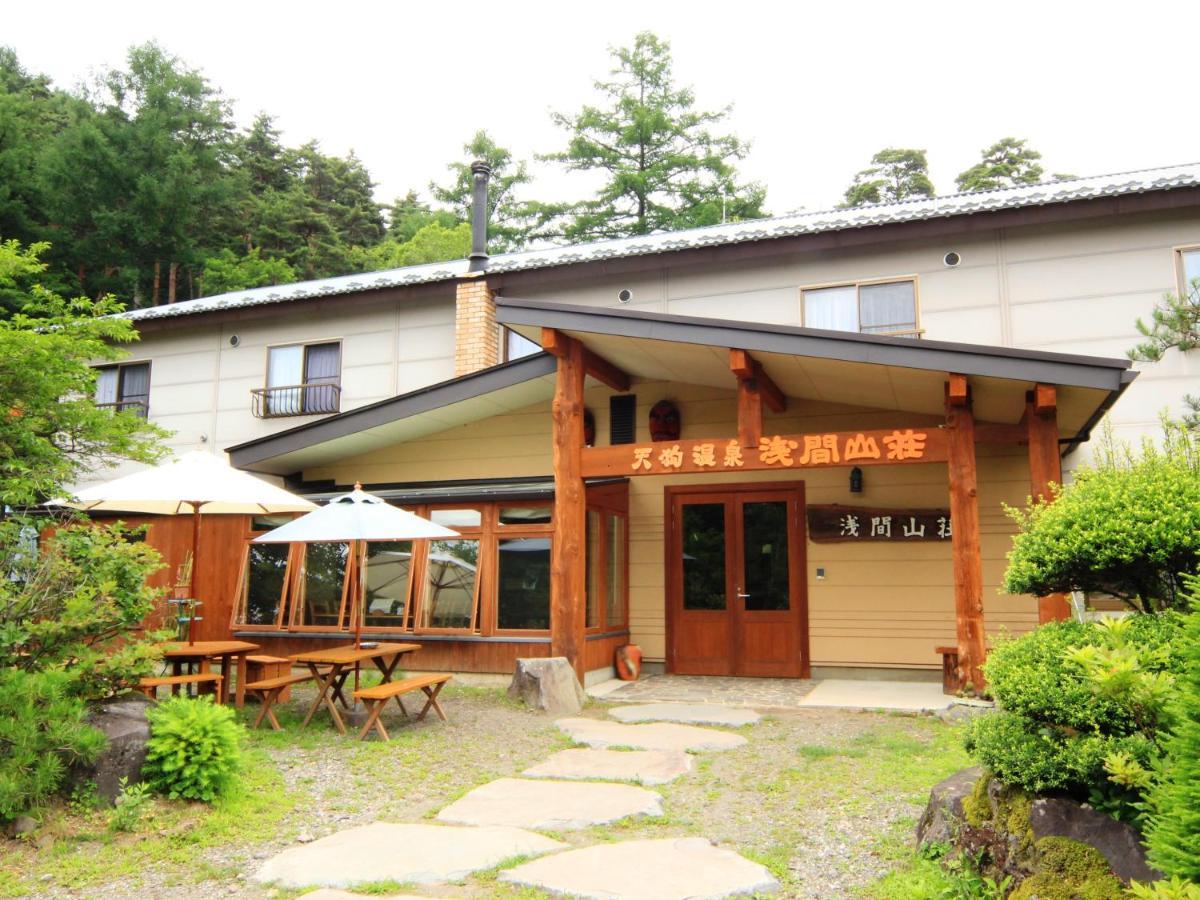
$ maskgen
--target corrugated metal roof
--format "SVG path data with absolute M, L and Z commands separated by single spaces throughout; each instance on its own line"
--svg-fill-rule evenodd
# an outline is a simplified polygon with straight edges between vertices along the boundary
M 932 198 L 858 207 L 808 212 L 672 232 L 503 254 L 491 257 L 485 272 L 505 273 L 828 232 L 1004 210 L 1200 186 L 1200 162 L 1192 164 L 1089 177 L 996 190 L 959 193 Z M 124 316 L 141 321 L 396 287 L 454 280 L 468 273 L 466 259 L 254 289 L 126 312 Z

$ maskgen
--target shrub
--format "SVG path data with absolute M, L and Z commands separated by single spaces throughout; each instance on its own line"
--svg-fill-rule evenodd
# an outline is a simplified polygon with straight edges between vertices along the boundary
M 1075 591 L 1105 593 L 1119 598 L 1141 612 L 1184 607 L 1183 577 L 1200 572 L 1200 434 L 1173 423 L 1164 423 L 1165 437 L 1161 449 L 1146 441 L 1139 456 L 1108 441 L 1101 445 L 1095 467 L 1079 467 L 1072 484 L 1057 490 L 1054 503 L 1034 502 L 1027 510 L 1006 510 L 1020 528 L 1013 541 L 1003 587 L 1008 593 L 1046 594 Z
M 127 777 L 122 776 L 119 783 L 120 791 L 109 819 L 109 830 L 116 832 L 131 832 L 136 830 L 146 806 L 150 802 L 149 787 L 146 783 L 127 784 Z
M 173 697 L 148 711 L 151 731 L 143 773 L 151 787 L 173 799 L 185 799 L 211 802 L 231 784 L 240 764 L 240 745 L 243 728 L 236 721 L 232 710 L 206 697 L 194 700 L 184 697 Z
M 1149 795 L 1150 820 L 1147 835 L 1150 861 L 1165 874 L 1200 882 L 1200 599 L 1195 599 L 1183 635 L 1185 666 L 1177 696 L 1175 721 L 1165 743 L 1165 758 L 1157 781 Z
M 106 744 L 104 734 L 84 723 L 85 706 L 82 700 L 68 694 L 69 677 L 60 672 L 33 673 L 12 669 L 0 670 L 0 821 L 10 820 L 41 805 L 58 790 L 70 764 L 93 761 Z

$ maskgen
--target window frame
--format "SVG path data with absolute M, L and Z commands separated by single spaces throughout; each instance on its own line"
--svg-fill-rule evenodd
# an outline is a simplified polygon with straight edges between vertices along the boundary
M 1200 244 L 1186 244 L 1173 247 L 1173 257 L 1176 287 L 1179 297 L 1186 298 L 1191 288 L 1186 278 L 1186 270 L 1184 260 L 1185 254 L 1195 253 L 1200 255 Z
M 141 417 L 148 419 L 152 372 L 152 359 L 138 359 L 136 360 L 123 360 L 119 362 L 94 366 L 93 369 L 98 373 L 111 370 L 117 371 L 116 398 L 115 402 L 102 404 L 95 401 L 96 392 L 93 392 L 93 400 L 99 408 L 110 408 L 118 412 L 125 411 L 129 407 L 137 407 L 142 410 Z M 125 370 L 133 367 L 146 366 L 146 389 L 144 403 L 137 401 L 130 401 L 123 399 L 122 390 L 125 379 Z
M 594 496 L 588 499 L 586 508 L 588 513 L 599 513 L 599 557 L 596 562 L 598 575 L 598 624 L 584 627 L 588 635 L 594 636 L 625 632 L 629 629 L 629 561 L 630 530 L 628 509 L 624 498 Z M 607 604 L 609 565 L 612 552 L 609 537 L 609 521 L 617 517 L 625 522 L 622 531 L 623 554 L 619 574 L 618 595 L 620 599 L 621 614 L 618 621 L 609 621 Z M 590 560 L 585 559 L 585 590 L 590 569 Z M 586 622 L 586 596 L 584 613 Z
M 455 628 L 424 626 L 420 624 L 424 612 L 428 557 L 432 539 L 420 540 L 420 547 L 414 551 L 414 563 L 410 570 L 409 598 L 412 609 L 412 635 L 460 635 L 466 637 L 484 636 L 487 632 L 483 628 L 483 623 L 487 621 L 484 607 L 487 601 L 484 580 L 490 577 L 490 566 L 486 566 L 485 557 L 488 552 L 486 536 L 487 510 L 484 503 L 456 502 L 415 506 L 412 511 L 425 518 L 431 518 L 433 512 L 440 510 L 472 509 L 481 512 L 480 526 L 453 526 L 452 530 L 457 532 L 464 539 L 476 541 L 479 545 L 476 568 L 471 623 L 467 628 Z M 422 591 L 420 595 L 414 594 L 417 587 Z
M 499 335 L 500 362 L 503 363 L 511 362 L 520 359 L 524 359 L 545 351 L 535 341 L 531 341 L 508 327 L 504 325 L 498 325 Z M 514 335 L 528 341 L 536 348 L 528 353 L 520 356 L 512 356 L 510 353 L 508 340 L 510 335 Z
M 536 501 L 490 501 L 485 507 L 485 527 L 489 534 L 487 545 L 488 558 L 487 575 L 491 581 L 480 611 L 482 622 L 486 623 L 487 630 L 480 632 L 488 636 L 510 636 L 517 637 L 542 636 L 550 634 L 550 627 L 543 629 L 503 629 L 499 627 L 499 540 L 506 539 L 549 537 L 552 554 L 554 536 L 553 499 Z M 499 524 L 500 510 L 504 508 L 536 508 L 548 506 L 551 511 L 551 522 L 538 524 Z M 547 622 L 552 612 L 552 593 L 548 599 L 549 608 Z
M 880 336 L 921 338 L 925 334 L 921 322 L 921 309 L 920 280 L 918 274 L 912 274 L 807 284 L 799 286 L 801 325 L 808 328 L 805 298 L 805 292 L 854 287 L 856 292 L 858 330 L 854 331 L 847 330 L 841 333 L 875 335 Z M 865 286 L 900 283 L 911 282 L 913 286 L 914 312 L 914 328 L 885 332 L 867 332 L 862 330 L 861 288 Z
M 303 416 L 332 415 L 341 412 L 341 389 L 343 385 L 344 363 L 344 337 L 332 337 L 317 340 L 293 341 L 267 344 L 263 372 L 262 418 L 291 418 Z M 304 408 L 307 403 L 308 394 L 307 390 L 308 382 L 304 381 L 308 363 L 308 352 L 310 348 L 335 344 L 338 348 L 338 370 L 336 382 L 321 382 L 335 385 L 337 389 L 335 396 L 335 410 L 310 411 Z M 293 347 L 302 347 L 301 370 L 301 384 L 296 386 L 288 385 L 270 385 L 271 355 L 273 351 L 287 349 Z M 273 388 L 297 387 L 300 391 L 300 411 L 293 413 L 268 413 L 269 391 Z

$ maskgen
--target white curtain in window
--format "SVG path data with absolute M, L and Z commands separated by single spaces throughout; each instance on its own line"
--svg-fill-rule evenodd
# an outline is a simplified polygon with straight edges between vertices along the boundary
M 97 371 L 95 402 L 99 404 L 111 404 L 117 402 L 117 391 L 118 371 L 116 367 L 102 368 Z
M 335 343 L 308 346 L 306 351 L 305 378 L 305 383 L 337 383 L 340 372 L 340 345 Z
M 916 330 L 914 283 L 909 281 L 864 285 L 860 286 L 861 331 L 865 333 L 884 333 Z
M 302 381 L 304 347 L 296 346 L 271 348 L 269 352 L 267 382 L 267 387 L 278 387 L 299 385 Z
M 804 291 L 804 325 L 807 327 L 832 330 L 855 331 L 859 329 L 856 286 L 848 286 Z

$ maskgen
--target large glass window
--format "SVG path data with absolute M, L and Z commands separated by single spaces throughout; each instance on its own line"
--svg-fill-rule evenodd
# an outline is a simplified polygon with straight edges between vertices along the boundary
M 607 566 L 606 589 L 606 623 L 608 627 L 620 626 L 626 623 L 625 599 L 627 595 L 625 582 L 626 520 L 624 516 L 609 514 L 607 518 Z
M 243 581 L 243 595 L 242 602 L 244 613 L 242 625 L 271 625 L 277 621 L 286 580 L 289 554 L 289 544 L 250 544 L 247 556 L 247 566 Z
M 804 290 L 802 294 L 804 326 L 812 328 L 903 336 L 919 336 L 916 297 L 916 285 L 914 280 L 898 280 L 890 282 L 860 283 Z
M 336 342 L 318 344 L 272 347 L 268 351 L 267 380 L 265 390 L 255 392 L 255 415 L 266 417 L 330 413 L 338 412 L 340 407 L 340 344 Z
M 421 625 L 425 628 L 438 628 L 475 630 L 478 611 L 478 572 L 480 541 L 469 539 L 429 541 L 421 606 Z
M 408 623 L 410 580 L 413 555 L 412 541 L 398 542 L 371 542 L 366 545 L 366 559 L 364 577 L 366 612 L 363 624 L 368 627 L 405 628 Z
M 303 625 L 342 628 L 342 603 L 349 550 L 349 545 L 342 543 L 315 543 L 305 545 L 302 583 Z
M 497 629 L 549 629 L 550 605 L 550 536 L 500 539 L 498 542 L 497 590 Z
M 131 363 L 102 367 L 97 370 L 95 401 L 97 406 L 113 408 L 119 411 L 130 411 L 145 419 L 148 413 L 150 373 L 150 363 Z

